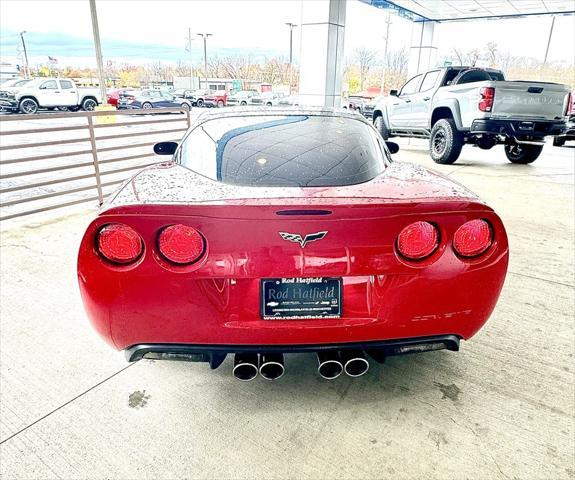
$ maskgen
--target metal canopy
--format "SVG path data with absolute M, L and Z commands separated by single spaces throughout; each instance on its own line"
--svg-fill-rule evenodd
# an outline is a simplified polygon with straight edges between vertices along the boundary
M 537 15 L 558 15 L 575 13 L 575 0 L 569 0 L 360 0 L 377 8 L 388 9 L 403 17 L 416 22 L 434 21 L 441 22 L 481 19 L 523 17 Z

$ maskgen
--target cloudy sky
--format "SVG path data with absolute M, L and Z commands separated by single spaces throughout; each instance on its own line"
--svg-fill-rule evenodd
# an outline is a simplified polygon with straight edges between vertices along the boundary
M 287 58 L 289 35 L 285 22 L 301 23 L 301 0 L 202 1 L 198 0 L 155 1 L 149 0 L 98 0 L 97 4 L 104 58 L 133 63 L 146 63 L 159 60 L 169 62 L 192 59 L 199 64 L 203 56 L 201 39 L 195 35 L 199 32 L 209 32 L 213 34 L 208 43 L 210 55 L 250 54 L 256 59 L 279 55 Z M 28 53 L 32 64 L 46 63 L 49 56 L 57 58 L 60 65 L 94 66 L 91 22 L 88 0 L 0 0 L 0 55 L 3 62 L 16 63 L 20 42 L 18 32 L 25 30 Z M 523 19 L 449 23 L 437 25 L 435 31 L 440 57 L 449 56 L 454 44 L 464 50 L 483 46 L 489 41 L 498 42 L 501 51 L 543 59 L 551 17 L 532 17 Z M 345 49 L 348 55 L 357 47 L 367 47 L 382 51 L 386 12 L 354 0 L 349 0 L 347 10 Z M 575 16 L 557 17 L 549 58 L 553 61 L 573 62 L 575 54 Z M 411 23 L 393 15 L 389 49 L 409 47 L 411 39 Z M 193 33 L 192 53 L 187 53 L 185 47 L 189 28 Z M 297 60 L 299 49 L 299 28 L 294 32 L 294 54 Z

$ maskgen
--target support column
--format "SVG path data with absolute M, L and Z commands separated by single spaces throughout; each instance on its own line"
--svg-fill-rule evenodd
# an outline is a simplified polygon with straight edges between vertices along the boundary
M 341 97 L 346 5 L 346 0 L 313 0 L 315 1 L 302 1 L 301 43 L 300 64 L 299 99 L 300 105 L 306 105 L 332 107 L 340 107 Z
M 434 46 L 434 32 L 435 22 L 414 22 L 412 27 L 411 46 L 409 55 L 408 70 L 408 78 L 412 77 L 436 66 L 437 58 L 437 47 Z

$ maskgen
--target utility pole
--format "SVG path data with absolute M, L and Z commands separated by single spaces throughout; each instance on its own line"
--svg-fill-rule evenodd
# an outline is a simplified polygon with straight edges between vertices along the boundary
M 100 38 L 96 7 L 95 0 L 90 0 L 90 7 L 94 41 L 97 64 L 98 73 L 100 88 L 100 92 L 102 105 L 106 105 L 107 103 L 106 87 L 103 66 L 102 55 Z
M 204 58 L 204 66 L 205 74 L 206 90 L 208 87 L 208 79 L 207 58 L 207 38 L 213 34 L 209 33 L 198 33 L 197 35 L 202 37 L 203 38 Z
M 289 93 L 291 96 L 292 90 L 291 91 L 292 84 L 292 72 L 293 50 L 293 29 L 299 25 L 289 22 L 284 23 L 289 27 L 290 31 L 289 50 L 289 68 L 288 73 L 289 89 Z
M 192 44 L 192 37 L 191 28 L 188 28 L 188 32 L 187 43 L 186 49 L 190 55 L 190 89 L 193 89 L 193 65 Z
M 387 56 L 388 48 L 389 32 L 391 23 L 391 16 L 388 12 L 385 23 L 387 24 L 386 29 L 386 33 L 384 41 L 385 41 L 384 46 L 384 58 L 381 81 L 380 96 L 384 94 L 385 83 L 386 77 L 386 71 L 388 66 L 387 63 Z
M 544 67 L 547 61 L 549 50 L 555 23 L 555 16 L 553 16 L 550 28 L 547 45 L 543 62 Z
M 29 78 L 30 77 L 29 70 L 29 66 L 27 52 L 24 36 L 27 32 L 23 30 L 20 34 L 22 44 L 23 48 L 25 63 L 25 78 Z

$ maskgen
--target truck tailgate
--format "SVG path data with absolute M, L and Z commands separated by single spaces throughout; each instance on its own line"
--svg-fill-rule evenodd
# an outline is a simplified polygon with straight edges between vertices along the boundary
M 566 101 L 569 90 L 565 85 L 550 83 L 522 81 L 498 81 L 493 83 L 495 94 L 492 116 L 503 118 L 524 118 L 532 120 L 558 120 L 565 115 Z

